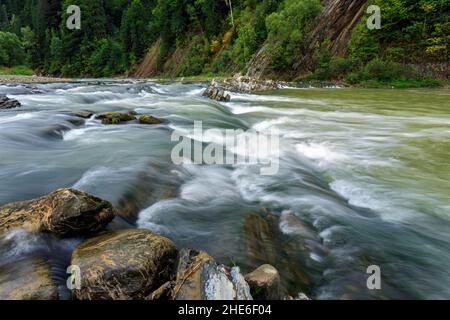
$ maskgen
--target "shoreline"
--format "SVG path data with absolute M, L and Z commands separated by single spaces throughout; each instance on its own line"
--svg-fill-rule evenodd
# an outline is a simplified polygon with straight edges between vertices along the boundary
M 215 77 L 211 76 L 177 77 L 173 78 L 159 77 L 154 77 L 130 78 L 124 77 L 100 78 L 68 78 L 44 76 L 7 75 L 0 75 L 0 84 L 36 84 L 59 83 L 72 83 L 81 81 L 118 80 L 134 80 L 168 82 L 211 82 L 212 80 L 216 80 L 220 81 L 233 79 L 233 77 L 219 76 Z M 282 84 L 279 90 L 286 86 L 294 88 L 345 88 L 368 89 L 450 89 L 450 84 L 446 83 L 442 80 L 442 85 L 438 86 L 412 86 L 398 87 L 390 85 L 356 84 L 350 84 L 340 81 L 325 81 L 321 82 L 313 81 L 273 81 Z

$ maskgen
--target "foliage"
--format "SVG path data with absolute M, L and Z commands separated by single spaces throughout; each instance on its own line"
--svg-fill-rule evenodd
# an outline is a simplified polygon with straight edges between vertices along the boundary
M 15 65 L 20 64 L 24 61 L 26 57 L 24 49 L 19 37 L 15 34 L 8 32 L 0 32 L 0 66 L 5 66 L 10 67 Z

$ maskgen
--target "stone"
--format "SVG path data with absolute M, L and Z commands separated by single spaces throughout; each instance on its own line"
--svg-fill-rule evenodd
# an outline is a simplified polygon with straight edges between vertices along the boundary
M 279 273 L 277 269 L 271 265 L 266 264 L 261 266 L 252 272 L 246 275 L 245 278 L 250 287 L 252 295 L 255 300 L 282 300 L 280 277 Z
M 38 258 L 28 258 L 23 260 L 14 262 L 0 268 L 0 300 L 58 300 L 58 295 L 57 286 L 54 282 L 51 277 L 50 267 L 45 260 Z
M 68 114 L 72 116 L 81 118 L 86 119 L 87 119 L 91 118 L 94 114 L 93 112 L 87 111 L 77 111 L 75 112 L 68 112 Z
M 25 201 L 16 202 L 0 207 L 0 230 L 5 231 L 21 227 L 32 230 L 51 233 L 62 238 L 86 235 L 97 232 L 105 228 L 108 223 L 112 221 L 115 215 L 112 205 L 108 202 L 84 192 L 73 189 L 59 189 L 44 197 Z
M 132 121 L 136 120 L 135 116 L 129 113 L 113 112 L 107 112 L 96 116 L 96 119 L 102 120 L 102 123 L 105 124 L 109 125 L 113 124 L 119 124 L 125 122 Z
M 207 97 L 214 100 L 219 101 L 227 102 L 231 100 L 230 95 L 225 93 L 224 89 L 220 87 L 219 83 L 213 80 L 208 88 L 204 91 L 203 96 Z
M 6 96 L 0 96 L 0 109 L 8 109 L 17 108 L 21 106 L 21 104 L 18 100 L 9 98 Z
M 151 294 L 165 283 L 171 280 L 175 267 L 178 251 L 174 243 L 170 240 L 146 230 L 131 229 L 107 233 L 90 239 L 77 246 L 72 255 L 71 264 L 79 267 L 81 271 L 81 288 L 73 290 L 75 298 L 81 300 L 141 300 L 148 299 Z
M 217 264 L 215 260 L 205 252 L 183 249 L 180 254 L 176 277 L 172 292 L 172 299 L 177 300 L 252 300 L 250 289 L 238 267 L 230 269 L 223 265 Z
M 139 123 L 142 124 L 161 124 L 163 122 L 162 120 L 157 118 L 150 115 L 143 115 L 139 117 Z

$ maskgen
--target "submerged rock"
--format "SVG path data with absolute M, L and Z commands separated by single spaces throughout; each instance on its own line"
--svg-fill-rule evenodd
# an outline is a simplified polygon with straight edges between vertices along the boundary
M 60 237 L 68 237 L 79 236 L 93 233 L 104 229 L 109 222 L 115 217 L 113 206 L 108 202 L 84 192 L 73 189 L 60 189 L 55 191 L 47 196 L 35 199 L 13 203 L 0 207 L 0 230 L 4 231 L 20 227 L 43 232 L 48 232 Z
M 172 299 L 177 300 L 252 300 L 250 289 L 238 267 L 235 267 L 230 270 L 225 266 L 217 264 L 214 259 L 205 252 L 183 249 L 180 253 L 180 257 L 175 281 L 172 292 Z
M 68 112 L 67 114 L 72 116 L 81 118 L 86 119 L 87 119 L 91 118 L 94 114 L 93 112 L 87 111 L 77 111 L 75 112 Z
M 0 300 L 57 300 L 58 298 L 57 286 L 51 278 L 50 268 L 45 260 L 37 258 L 31 258 L 12 263 L 8 265 L 0 267 Z
M 71 264 L 79 266 L 81 270 L 81 290 L 73 290 L 76 298 L 82 300 L 122 300 L 135 299 L 139 300 L 146 299 L 163 284 L 171 280 L 175 266 L 178 251 L 174 243 L 170 240 L 146 230 L 133 229 L 108 233 L 88 240 L 77 247 L 73 252 Z
M 224 89 L 220 87 L 219 83 L 213 80 L 207 89 L 204 91 L 203 96 L 207 97 L 214 100 L 227 102 L 230 101 L 230 95 L 225 93 Z
M 139 117 L 139 123 L 142 124 L 161 124 L 163 122 L 162 120 L 150 115 L 141 115 L 143 116 Z
M 282 300 L 280 277 L 278 270 L 274 267 L 268 264 L 265 264 L 245 276 L 245 279 L 249 285 L 253 296 L 255 300 Z
M 129 113 L 113 112 L 108 112 L 96 116 L 96 119 L 102 120 L 102 123 L 110 125 L 111 124 L 119 124 L 123 122 L 126 122 L 136 120 L 136 118 L 133 114 Z
M 9 98 L 6 96 L 0 96 L 0 109 L 9 109 L 16 108 L 21 106 L 21 104 L 18 100 Z

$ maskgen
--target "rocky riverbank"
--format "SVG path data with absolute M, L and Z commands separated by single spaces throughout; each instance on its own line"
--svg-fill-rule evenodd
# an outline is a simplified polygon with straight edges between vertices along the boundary
M 183 248 L 179 249 L 172 240 L 143 229 L 125 229 L 112 231 L 108 229 L 108 224 L 119 214 L 109 202 L 84 192 L 74 189 L 59 189 L 48 195 L 40 198 L 8 204 L 0 208 L 0 233 L 5 234 L 17 229 L 24 229 L 32 233 L 46 233 L 58 238 L 80 238 L 84 239 L 72 252 L 70 266 L 80 271 L 78 278 L 73 278 L 72 298 L 80 300 L 241 300 L 264 299 L 288 299 L 281 286 L 279 273 L 273 266 L 264 265 L 247 275 L 242 274 L 239 267 L 229 267 L 219 263 L 206 252 Z M 0 298 L 16 300 L 41 300 L 58 299 L 57 284 L 53 281 L 51 269 L 45 259 L 29 258 L 18 263 L 0 267 Z
M 75 79 L 63 78 L 49 77 L 41 76 L 27 76 L 7 75 L 0 75 L 0 84 L 18 83 L 19 84 L 41 83 L 48 83 L 67 82 L 71 82 L 75 81 Z
M 221 80 L 212 80 L 208 88 L 204 91 L 203 96 L 207 97 L 214 100 L 221 101 L 230 101 L 230 95 L 226 92 L 245 93 L 252 93 L 270 90 L 275 90 L 280 88 L 286 83 L 277 81 L 269 80 L 260 80 L 255 78 L 238 75 L 232 78 Z

